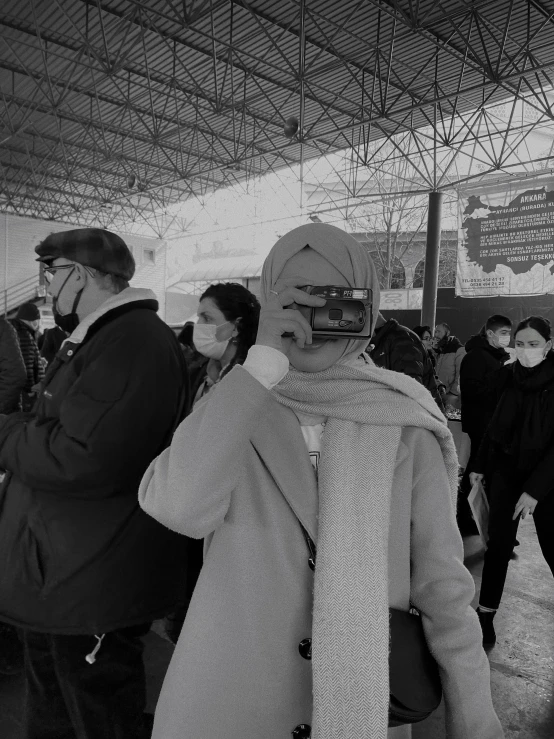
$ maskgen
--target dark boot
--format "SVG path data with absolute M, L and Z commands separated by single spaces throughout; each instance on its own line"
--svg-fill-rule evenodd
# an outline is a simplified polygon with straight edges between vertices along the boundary
M 496 633 L 493 624 L 493 620 L 497 612 L 491 612 L 481 611 L 478 607 L 477 611 L 483 635 L 483 647 L 491 647 L 495 645 L 496 641 Z

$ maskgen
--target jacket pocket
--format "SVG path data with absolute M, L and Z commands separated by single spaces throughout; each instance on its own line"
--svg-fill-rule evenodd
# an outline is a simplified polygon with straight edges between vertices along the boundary
M 29 526 L 23 532 L 22 540 L 24 575 L 28 583 L 42 591 L 46 583 L 46 566 L 44 554 L 40 544 L 37 538 Z

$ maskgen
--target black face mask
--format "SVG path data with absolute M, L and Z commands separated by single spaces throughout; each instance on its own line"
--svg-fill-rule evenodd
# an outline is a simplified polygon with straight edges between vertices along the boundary
M 67 281 L 74 270 L 70 270 L 57 295 L 53 298 L 52 307 L 52 311 L 55 324 L 64 331 L 70 334 L 76 329 L 80 322 L 79 318 L 76 311 L 78 305 L 84 288 L 78 291 L 75 297 L 71 312 L 64 315 L 59 312 L 58 307 L 58 299 Z

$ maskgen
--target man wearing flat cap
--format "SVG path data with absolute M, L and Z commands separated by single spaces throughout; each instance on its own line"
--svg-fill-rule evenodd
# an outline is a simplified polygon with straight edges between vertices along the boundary
M 152 622 L 173 610 L 183 583 L 186 540 L 148 517 L 137 504 L 138 485 L 150 462 L 166 447 L 187 405 L 187 372 L 182 353 L 173 332 L 157 315 L 158 304 L 151 290 L 128 287 L 135 270 L 132 255 L 122 238 L 102 229 L 79 229 L 49 235 L 36 249 L 49 285 L 56 323 L 70 334 L 49 367 L 32 413 L 0 414 L 0 468 L 8 471 L 0 492 L 0 621 L 19 627 L 24 647 L 25 694 L 23 722 L 23 739 L 138 739 L 144 734 L 145 681 L 141 642 Z

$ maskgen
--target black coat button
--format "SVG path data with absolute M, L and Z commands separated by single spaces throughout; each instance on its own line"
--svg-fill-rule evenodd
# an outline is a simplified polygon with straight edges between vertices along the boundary
M 302 657 L 307 660 L 311 660 L 312 656 L 312 652 L 311 650 L 312 646 L 312 642 L 311 638 L 306 638 L 301 641 L 298 646 L 299 652 Z
M 292 736 L 296 739 L 308 739 L 311 735 L 311 726 L 306 724 L 298 724 L 292 732 Z

